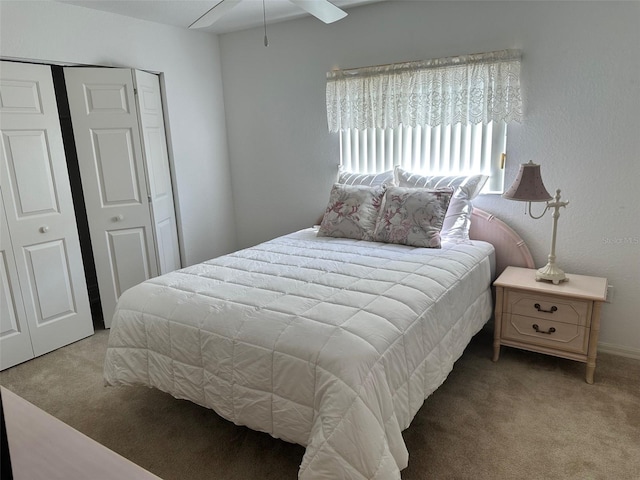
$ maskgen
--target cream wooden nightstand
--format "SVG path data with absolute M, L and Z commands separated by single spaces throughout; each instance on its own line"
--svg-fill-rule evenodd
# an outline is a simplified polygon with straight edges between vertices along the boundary
M 535 281 L 536 270 L 517 267 L 507 267 L 494 283 L 496 290 L 494 349 L 493 361 L 498 361 L 501 345 L 505 345 L 561 357 L 586 363 L 586 382 L 592 385 L 595 371 L 601 307 L 606 298 L 607 279 L 580 275 L 567 274 L 568 281 L 557 285 Z

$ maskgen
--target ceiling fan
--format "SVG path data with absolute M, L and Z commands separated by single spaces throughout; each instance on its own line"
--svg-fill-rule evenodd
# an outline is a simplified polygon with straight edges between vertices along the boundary
M 288 0 L 327 24 L 332 23 L 346 16 L 346 12 L 332 4 L 329 0 Z M 201 16 L 189 26 L 190 29 L 203 28 L 210 26 L 218 20 L 243 0 L 221 0 Z

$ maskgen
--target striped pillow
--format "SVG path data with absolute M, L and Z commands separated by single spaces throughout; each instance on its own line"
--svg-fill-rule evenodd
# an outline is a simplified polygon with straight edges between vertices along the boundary
M 368 174 L 349 172 L 341 169 L 339 172 L 337 183 L 351 185 L 362 185 L 371 186 L 390 185 L 394 185 L 394 174 L 393 169 L 382 173 Z

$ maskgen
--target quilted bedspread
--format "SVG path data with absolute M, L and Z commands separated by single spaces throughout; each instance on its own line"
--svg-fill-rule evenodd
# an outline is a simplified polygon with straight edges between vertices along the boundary
M 210 408 L 230 421 L 306 447 L 299 473 L 299 479 L 400 479 L 400 471 L 408 465 L 408 453 L 401 435 L 427 397 L 443 382 L 468 343 L 491 316 L 490 270 L 493 248 L 489 243 L 444 244 L 442 249 L 429 249 L 316 236 L 314 229 L 307 229 L 147 281 L 124 292 L 115 311 L 104 370 L 107 385 L 147 385 Z

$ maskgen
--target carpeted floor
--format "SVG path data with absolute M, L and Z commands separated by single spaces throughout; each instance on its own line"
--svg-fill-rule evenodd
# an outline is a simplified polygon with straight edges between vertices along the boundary
M 499 362 L 492 363 L 491 331 L 484 330 L 475 337 L 442 387 L 428 398 L 404 436 L 410 454 L 409 467 L 402 472 L 403 480 L 446 479 L 640 479 L 640 361 L 606 354 L 599 355 L 594 386 L 584 382 L 585 364 L 504 347 Z M 305 449 L 227 422 L 211 411 L 152 389 L 103 386 L 101 372 L 108 332 L 99 330 L 94 336 L 0 373 L 0 384 L 84 433 L 166 480 L 212 480 L 295 479 Z

